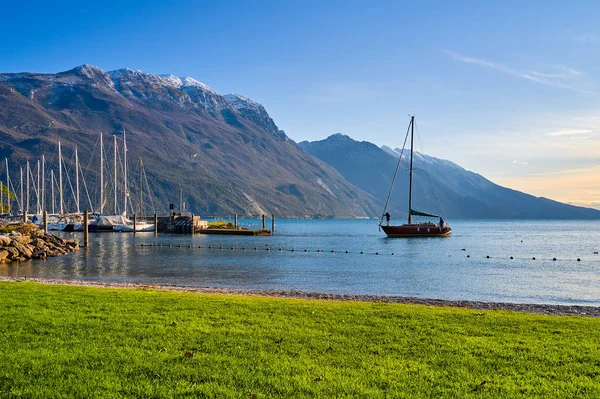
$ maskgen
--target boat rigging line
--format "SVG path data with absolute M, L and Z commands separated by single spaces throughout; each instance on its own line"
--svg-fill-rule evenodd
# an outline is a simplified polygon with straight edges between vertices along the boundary
M 443 205 L 438 196 L 436 190 L 433 189 L 433 183 L 430 172 L 425 166 L 426 163 L 424 161 L 424 167 L 421 169 L 425 171 L 428 178 L 430 184 L 430 188 L 432 192 L 435 199 L 436 204 L 436 211 L 445 218 L 447 216 L 443 207 Z M 420 150 L 422 155 L 424 152 L 417 124 L 415 120 L 415 127 L 417 139 L 419 143 Z
M 384 208 L 381 219 L 381 223 L 382 222 L 384 218 L 388 208 L 390 199 L 392 194 L 398 171 L 400 167 L 402 159 L 402 158 L 406 145 L 410 131 L 411 125 L 409 124 L 403 145 L 393 177 L 392 182 L 390 189 Z

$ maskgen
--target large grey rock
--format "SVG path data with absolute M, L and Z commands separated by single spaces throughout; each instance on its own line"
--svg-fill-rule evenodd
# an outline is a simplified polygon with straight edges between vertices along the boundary
M 32 254 L 32 251 L 25 245 L 17 241 L 13 241 L 11 245 L 13 248 L 17 249 L 20 255 L 21 256 L 27 258 L 31 258 Z
M 10 245 L 11 241 L 10 237 L 6 235 L 0 235 L 0 246 L 5 246 Z
M 19 250 L 12 246 L 8 246 L 4 248 L 8 253 L 8 259 L 10 260 L 14 260 L 20 256 L 20 254 Z
M 32 240 L 31 244 L 34 248 L 38 249 L 42 248 L 46 246 L 46 244 L 43 240 L 39 238 L 36 238 Z
M 76 241 L 72 240 L 69 240 L 65 242 L 67 249 L 70 251 L 75 251 L 79 249 L 79 245 Z
M 43 249 L 37 248 L 39 249 L 35 249 L 32 254 L 32 258 L 37 259 L 45 259 L 47 256 L 47 254 L 45 250 Z

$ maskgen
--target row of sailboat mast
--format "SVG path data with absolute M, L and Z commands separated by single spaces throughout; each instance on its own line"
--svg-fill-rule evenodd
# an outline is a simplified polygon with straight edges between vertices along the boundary
M 29 214 L 30 210 L 31 196 L 30 185 L 36 197 L 36 213 L 40 213 L 46 209 L 46 186 L 45 167 L 46 162 L 45 155 L 42 154 L 41 161 L 37 159 L 37 167 L 34 172 L 28 159 L 24 168 L 20 166 L 20 194 L 19 207 L 21 211 Z M 55 184 L 58 188 L 59 204 L 59 214 L 65 214 L 65 209 L 63 179 L 63 161 L 62 146 L 59 139 L 58 144 L 58 183 L 56 179 L 54 169 L 50 169 L 51 202 L 52 214 L 56 214 L 55 199 Z M 123 216 L 127 214 L 128 198 L 129 194 L 127 178 L 127 154 L 126 131 L 123 130 Z M 114 215 L 118 214 L 118 155 L 117 136 L 113 135 L 114 155 Z M 103 136 L 100 132 L 100 202 L 99 207 L 100 213 L 104 214 L 104 155 Z M 76 145 L 74 154 L 76 179 L 75 184 L 75 205 L 77 213 L 81 213 L 80 202 L 80 188 L 79 175 L 82 171 L 79 162 L 78 149 Z M 6 203 L 10 208 L 10 174 L 8 157 L 5 161 L 6 171 Z M 140 214 L 142 211 L 143 191 L 143 180 L 142 175 L 143 165 L 140 157 L 140 189 L 139 196 Z M 3 189 L 0 193 L 0 202 L 4 207 L 4 194 Z M 37 176 L 33 177 L 35 172 Z

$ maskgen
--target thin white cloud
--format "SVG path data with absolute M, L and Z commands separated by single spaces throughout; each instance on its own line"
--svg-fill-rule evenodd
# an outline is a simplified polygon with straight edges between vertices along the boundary
M 600 116 L 589 116 L 585 117 L 572 117 L 571 119 L 574 121 L 585 121 L 594 122 L 600 120 Z
M 528 161 L 522 161 L 514 160 L 513 159 L 512 164 L 524 165 L 528 165 Z
M 448 50 L 444 50 L 444 52 L 454 59 L 461 62 L 478 65 L 490 68 L 511 75 L 518 77 L 525 78 L 524 74 L 516 70 L 510 68 L 503 65 L 497 64 L 486 60 L 470 57 L 466 57 L 458 54 L 458 53 Z
M 600 165 L 594 165 L 594 166 L 578 168 L 566 169 L 555 171 L 549 172 L 531 173 L 530 176 L 546 176 L 569 175 L 577 175 L 591 173 L 600 173 Z
M 557 131 L 546 134 L 546 136 L 554 136 L 552 137 L 567 136 L 577 135 L 588 134 L 593 133 L 593 130 L 587 129 L 571 129 L 569 130 L 565 130 Z
M 592 43 L 596 43 L 600 42 L 600 38 L 598 35 L 591 33 L 587 33 L 574 38 L 574 40 L 582 42 Z
M 536 71 L 532 71 L 529 73 L 543 79 L 573 79 L 583 75 L 581 72 L 572 68 L 560 65 L 552 66 L 548 67 L 554 72 L 544 73 Z
M 445 53 L 457 61 L 469 64 L 477 65 L 488 68 L 519 78 L 531 81 L 548 86 L 560 88 L 586 94 L 593 94 L 592 92 L 579 89 L 569 84 L 582 77 L 583 73 L 575 69 L 563 65 L 549 67 L 550 72 L 543 72 L 532 70 L 528 71 L 524 71 L 512 68 L 486 60 L 472 57 L 463 56 L 455 52 L 448 50 L 444 50 Z

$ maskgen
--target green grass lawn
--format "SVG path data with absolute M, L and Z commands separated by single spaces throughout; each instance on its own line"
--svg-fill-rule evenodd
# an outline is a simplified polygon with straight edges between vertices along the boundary
M 555 317 L 495 311 L 481 311 L 396 304 L 316 301 L 171 292 L 44 285 L 26 282 L 0 282 L 0 397 L 102 397 L 212 397 L 219 398 L 306 397 L 505 398 L 536 397 L 551 398 L 600 397 L 600 320 L 581 317 Z

